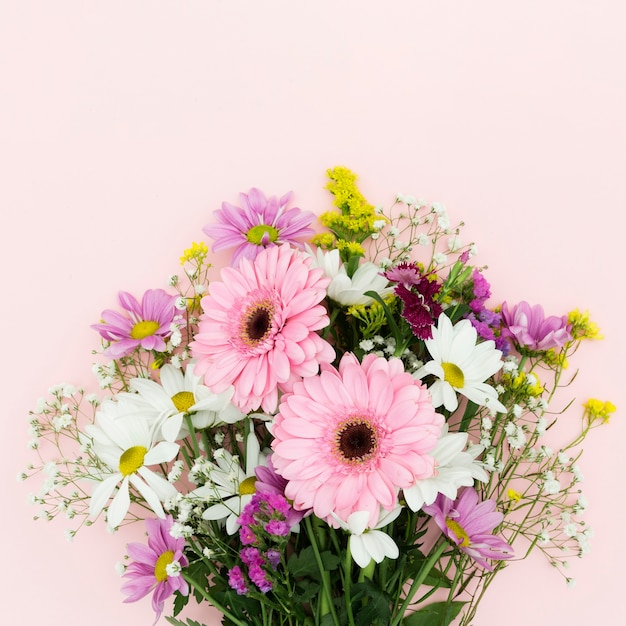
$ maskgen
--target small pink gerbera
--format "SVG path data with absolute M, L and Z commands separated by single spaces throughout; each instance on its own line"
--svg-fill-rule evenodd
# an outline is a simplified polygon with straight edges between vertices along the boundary
M 253 188 L 246 194 L 240 193 L 241 208 L 226 202 L 222 202 L 222 209 L 214 212 L 217 223 L 204 226 L 204 232 L 215 241 L 212 248 L 214 252 L 236 247 L 231 263 L 233 267 L 237 267 L 242 257 L 253 261 L 258 253 L 265 248 L 287 243 L 297 246 L 301 245 L 296 239 L 311 235 L 314 231 L 309 227 L 315 217 L 312 213 L 302 211 L 296 207 L 285 210 L 292 194 L 288 193 L 279 199 L 274 196 L 267 198 L 259 189 Z
M 443 417 L 435 412 L 427 388 L 405 371 L 401 361 L 395 358 L 388 360 L 368 353 L 361 364 L 353 354 L 347 353 L 341 359 L 338 370 L 329 365 L 323 365 L 320 375 L 304 379 L 294 385 L 292 392 L 283 396 L 273 428 L 272 459 L 275 468 L 288 482 L 284 494 L 294 502 L 294 508 L 300 510 L 312 508 L 316 515 L 336 526 L 332 512 L 345 521 L 355 511 L 368 511 L 370 527 L 378 522 L 380 507 L 390 511 L 396 504 L 398 491 L 434 474 L 434 459 L 431 454 L 437 443 L 443 424 Z
M 139 346 L 146 350 L 165 351 L 165 339 L 172 334 L 171 325 L 177 312 L 175 306 L 175 296 L 170 295 L 161 289 L 145 291 L 140 304 L 135 297 L 121 290 L 118 297 L 122 308 L 126 311 L 127 315 L 111 310 L 106 310 L 101 313 L 102 322 L 91 326 L 105 339 L 112 343 L 105 351 L 105 355 L 115 359 L 129 354 Z
M 484 568 L 492 572 L 493 568 L 487 560 L 506 560 L 514 557 L 513 548 L 502 538 L 493 534 L 494 529 L 503 521 L 503 514 L 496 510 L 496 503 L 492 500 L 487 500 L 480 502 L 476 490 L 472 487 L 466 487 L 454 501 L 440 493 L 434 503 L 423 507 L 423 511 L 432 516 L 435 522 L 447 538 Z
M 184 553 L 185 542 L 183 538 L 175 538 L 171 536 L 170 531 L 173 525 L 173 519 L 170 515 L 163 519 L 146 519 L 146 526 L 148 534 L 148 545 L 137 543 L 130 543 L 127 547 L 128 554 L 134 561 L 125 569 L 124 578 L 128 579 L 120 589 L 128 596 L 123 602 L 134 602 L 153 592 L 152 601 L 152 607 L 156 614 L 155 623 L 157 622 L 164 608 L 164 601 L 176 591 L 188 596 L 189 590 L 188 584 L 180 573 L 182 568 L 188 566 L 188 560 Z
M 334 349 L 316 333 L 330 322 L 325 307 L 320 303 L 326 295 L 325 289 L 329 281 L 320 269 L 310 268 L 311 258 L 283 244 L 262 250 L 253 262 L 243 258 L 238 268 L 227 267 L 222 270 L 221 281 L 211 282 L 208 295 L 201 300 L 203 310 L 198 330 L 191 345 L 192 353 L 197 360 L 194 373 L 204 376 L 204 383 L 215 393 L 220 393 L 233 384 L 235 390 L 232 401 L 243 413 L 261 408 L 272 414 L 278 405 L 278 391 L 289 391 L 295 380 L 318 373 L 320 363 L 331 362 L 335 357 Z

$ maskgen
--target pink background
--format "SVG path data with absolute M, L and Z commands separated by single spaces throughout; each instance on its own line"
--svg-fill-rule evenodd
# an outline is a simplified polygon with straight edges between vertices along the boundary
M 203 238 L 201 230 L 220 203 L 255 185 L 274 195 L 293 189 L 297 206 L 319 211 L 329 208 L 325 169 L 342 163 L 360 174 L 362 191 L 374 204 L 388 204 L 398 192 L 445 203 L 453 219 L 465 219 L 465 239 L 476 241 L 494 291 L 493 305 L 506 299 L 542 302 L 549 313 L 561 314 L 575 307 L 589 308 L 607 339 L 584 346 L 575 360 L 583 369 L 571 390 L 578 400 L 563 422 L 576 424 L 579 403 L 591 396 L 612 400 L 621 409 L 609 425 L 591 434 L 582 461 L 589 509 L 585 519 L 597 531 L 588 557 L 571 562 L 577 587 L 569 589 L 539 554 L 502 572 L 483 604 L 476 623 L 482 626 L 545 624 L 616 624 L 622 616 L 625 500 L 623 481 L 624 416 L 623 335 L 617 321 L 624 302 L 621 218 L 625 201 L 626 91 L 624 12 L 619 2 L 366 2 L 86 1 L 3 0 L 0 6 L 0 176 L 2 299 L 3 497 L 2 624 L 100 625 L 153 623 L 150 601 L 124 606 L 114 565 L 143 528 L 110 536 L 101 523 L 83 532 L 70 545 L 64 537 L 65 520 L 33 523 L 34 508 L 25 499 L 40 483 L 17 483 L 14 476 L 34 457 L 26 448 L 27 412 L 52 384 L 63 381 L 91 385 L 91 351 L 98 339 L 89 327 L 114 301 L 119 288 L 134 292 L 164 285 L 184 248 Z M 208 611 L 206 625 L 219 623 Z

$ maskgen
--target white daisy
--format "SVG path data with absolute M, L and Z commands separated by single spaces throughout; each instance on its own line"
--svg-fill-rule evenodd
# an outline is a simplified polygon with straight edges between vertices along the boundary
M 341 520 L 336 514 L 330 513 L 341 528 L 351 533 L 349 540 L 349 546 L 352 559 L 362 568 L 366 568 L 372 559 L 379 564 L 385 557 L 394 559 L 399 556 L 399 549 L 393 539 L 386 533 L 378 529 L 384 527 L 396 519 L 402 510 L 400 505 L 389 511 L 382 509 L 377 522 L 372 528 L 367 526 L 370 514 L 366 511 L 357 511 L 351 514 L 346 521 Z
M 475 479 L 485 482 L 489 479 L 482 463 L 475 460 L 483 451 L 483 447 L 479 445 L 473 445 L 466 450 L 468 434 L 464 432 L 448 433 L 448 425 L 444 424 L 438 443 L 430 454 L 436 459 L 435 474 L 430 478 L 416 481 L 414 485 L 403 490 L 404 497 L 410 509 L 416 512 L 425 505 L 433 504 L 439 492 L 452 500 L 456 499 L 458 489 L 463 486 L 473 486 Z
M 265 454 L 261 453 L 259 443 L 253 431 L 248 436 L 246 443 L 246 464 L 245 471 L 241 468 L 238 457 L 231 454 L 228 450 L 221 448 L 214 453 L 216 463 L 208 463 L 203 471 L 209 477 L 206 483 L 192 492 L 190 496 L 201 499 L 210 503 L 201 516 L 206 520 L 226 520 L 226 530 L 229 535 L 234 535 L 239 527 L 237 520 L 245 506 L 251 501 L 253 495 L 256 491 L 255 484 L 256 480 L 255 468 L 260 465 L 265 465 Z
M 94 489 L 91 497 L 89 513 L 91 518 L 95 518 L 103 509 L 117 488 L 116 492 L 107 509 L 107 521 L 110 527 L 115 528 L 122 522 L 130 507 L 130 486 L 132 486 L 158 517 L 164 518 L 165 514 L 161 503 L 167 499 L 176 495 L 176 489 L 162 476 L 150 470 L 147 466 L 170 462 L 177 455 L 180 445 L 169 442 L 160 442 L 154 445 L 153 430 L 148 419 L 136 410 L 134 403 L 128 403 L 122 399 L 117 401 L 110 400 L 103 403 L 101 409 L 96 415 L 95 424 L 86 426 L 86 433 L 92 440 L 94 453 L 111 471 L 92 477 L 100 483 Z
M 233 423 L 245 417 L 230 401 L 234 391 L 232 386 L 220 394 L 213 393 L 209 388 L 202 384 L 202 377 L 194 375 L 194 361 L 189 361 L 185 371 L 168 364 L 160 369 L 160 384 L 152 380 L 139 378 L 133 379 L 130 384 L 131 389 L 157 411 L 160 416 L 160 427 L 163 438 L 169 442 L 184 438 L 189 432 L 184 419 L 185 415 L 190 415 L 194 428 L 198 430 L 213 426 L 220 423 Z
M 506 413 L 506 408 L 498 399 L 497 391 L 484 381 L 502 368 L 502 352 L 496 349 L 494 341 L 482 341 L 476 345 L 477 333 L 469 320 L 461 320 L 454 325 L 443 312 L 438 319 L 437 326 L 432 328 L 432 338 L 424 342 L 433 359 L 425 364 L 414 374 L 415 378 L 421 379 L 428 375 L 433 375 L 438 378 L 429 388 L 435 408 L 443 405 L 447 411 L 455 411 L 458 406 L 457 392 L 467 397 L 470 401 L 498 412 Z
M 362 305 L 371 305 L 374 301 L 371 297 L 363 295 L 368 291 L 373 291 L 377 293 L 383 298 L 393 292 L 395 286 L 389 286 L 389 282 L 381 273 L 379 266 L 370 262 L 364 262 L 357 269 L 352 277 L 348 276 L 345 265 L 341 262 L 339 250 L 335 249 L 325 252 L 318 248 L 314 254 L 309 248 L 309 253 L 314 258 L 311 267 L 318 267 L 322 269 L 327 277 L 332 278 L 327 290 L 329 297 L 343 306 Z

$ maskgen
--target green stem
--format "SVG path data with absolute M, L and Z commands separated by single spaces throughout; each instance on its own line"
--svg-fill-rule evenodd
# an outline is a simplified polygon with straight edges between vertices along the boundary
M 409 590 L 406 595 L 404 601 L 389 625 L 390 626 L 399 626 L 410 603 L 419 588 L 423 583 L 431 569 L 432 569 L 443 553 L 448 546 L 447 541 L 442 541 L 439 545 L 432 553 L 424 565 L 420 570 L 418 577 L 414 579 Z

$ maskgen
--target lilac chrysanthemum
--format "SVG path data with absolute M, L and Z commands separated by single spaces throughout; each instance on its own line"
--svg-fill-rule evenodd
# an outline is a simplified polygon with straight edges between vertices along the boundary
M 487 560 L 505 560 L 513 558 L 513 548 L 502 538 L 493 534 L 493 530 L 503 521 L 503 514 L 495 510 L 497 504 L 492 500 L 479 501 L 477 491 L 472 487 L 466 487 L 454 501 L 440 493 L 432 505 L 424 506 L 422 510 L 432 517 L 445 536 L 451 541 L 463 552 L 467 554 L 480 565 L 490 571 L 494 570 Z
M 503 326 L 501 336 L 509 339 L 521 351 L 539 352 L 563 347 L 571 338 L 567 316 L 553 316 L 545 317 L 543 308 L 540 304 L 532 306 L 527 301 L 522 301 L 511 308 L 504 302 L 501 310 Z
M 289 193 L 279 198 L 271 195 L 268 199 L 259 189 L 253 188 L 246 194 L 240 193 L 241 207 L 223 201 L 221 209 L 214 212 L 217 223 L 204 226 L 204 232 L 215 241 L 212 248 L 214 252 L 232 248 L 236 248 L 232 258 L 231 265 L 236 268 L 243 257 L 253 261 L 259 252 L 265 248 L 286 243 L 299 246 L 298 238 L 306 237 L 314 233 L 310 226 L 314 218 L 313 213 L 302 211 L 296 207 L 285 209 L 293 194 Z
M 235 392 L 232 401 L 243 413 L 261 408 L 268 413 L 274 413 L 278 402 L 278 391 L 289 391 L 296 380 L 318 373 L 320 363 L 331 362 L 335 357 L 334 348 L 316 332 L 328 325 L 329 319 L 325 308 L 321 303 L 325 296 L 329 279 L 324 277 L 321 269 L 310 267 L 312 259 L 285 245 L 263 249 L 253 262 L 243 258 L 238 268 L 227 267 L 222 270 L 222 282 L 213 281 L 210 286 L 210 293 L 201 300 L 203 310 L 198 331 L 191 345 L 193 355 L 198 361 L 194 370 L 196 374 L 203 375 L 205 384 L 215 393 L 220 393 L 233 384 Z
M 180 573 L 180 569 L 188 566 L 188 560 L 184 553 L 185 542 L 183 538 L 175 538 L 171 536 L 170 531 L 173 525 L 173 519 L 170 515 L 163 519 L 146 519 L 146 526 L 148 534 L 148 545 L 137 543 L 130 543 L 127 547 L 128 554 L 134 561 L 126 569 L 123 577 L 128 579 L 120 590 L 128 596 L 123 602 L 135 602 L 153 591 L 152 602 L 152 607 L 156 614 L 155 623 L 157 622 L 164 608 L 164 601 L 176 591 L 188 596 L 189 590 L 188 584 Z
M 104 310 L 101 315 L 102 322 L 91 326 L 105 339 L 112 344 L 103 353 L 112 358 L 119 358 L 129 354 L 139 347 L 147 350 L 164 351 L 166 347 L 165 339 L 172 334 L 172 323 L 177 312 L 175 306 L 175 297 L 160 289 L 146 291 L 143 295 L 141 305 L 133 295 L 123 291 L 118 294 L 120 304 L 128 315 L 124 315 L 114 310 Z

